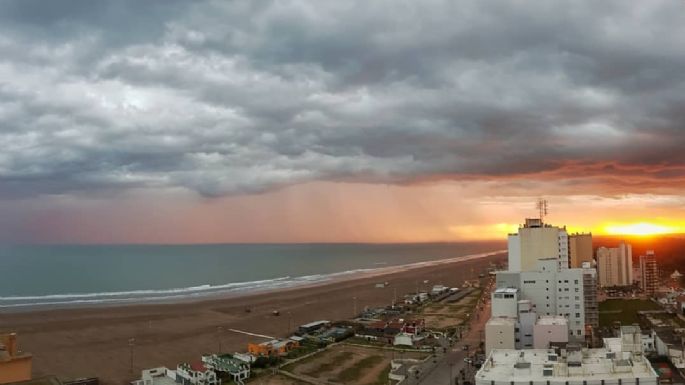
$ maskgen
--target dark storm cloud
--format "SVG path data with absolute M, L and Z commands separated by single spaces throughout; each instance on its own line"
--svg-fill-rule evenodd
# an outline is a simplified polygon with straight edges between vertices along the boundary
M 435 0 L 422 2 L 384 1 L 371 2 L 271 1 L 195 2 L 5 1 L 0 6 L 0 195 L 10 196 L 130 188 L 187 188 L 208 196 L 254 192 L 305 181 L 338 179 L 398 183 L 444 178 L 485 179 L 562 178 L 571 192 L 616 183 L 613 175 L 620 174 L 627 193 L 643 183 L 658 183 L 661 188 L 682 188 L 685 163 L 685 75 L 685 7 L 679 2 L 456 2 Z

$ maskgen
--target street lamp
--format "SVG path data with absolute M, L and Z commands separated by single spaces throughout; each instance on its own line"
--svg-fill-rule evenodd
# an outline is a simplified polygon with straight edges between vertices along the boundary
M 223 327 L 222 326 L 218 326 L 217 329 L 218 348 L 219 355 L 222 351 L 222 346 L 221 335 L 223 331 Z
M 134 358 L 133 353 L 135 342 L 135 338 L 130 338 L 128 341 L 128 343 L 130 351 L 130 373 L 133 373 L 133 362 Z
M 450 367 L 450 375 L 448 385 L 452 385 L 454 381 L 453 371 L 454 363 L 453 361 L 450 361 L 449 365 Z

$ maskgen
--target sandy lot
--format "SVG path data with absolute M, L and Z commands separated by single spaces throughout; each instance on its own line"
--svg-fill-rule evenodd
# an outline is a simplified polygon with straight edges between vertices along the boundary
M 427 354 L 423 353 L 409 352 L 400 353 L 395 351 L 376 348 L 368 348 L 341 344 L 332 347 L 323 352 L 297 363 L 287 369 L 294 374 L 309 377 L 334 383 L 366 385 L 387 384 L 387 376 L 390 366 L 390 361 L 394 358 L 424 358 Z

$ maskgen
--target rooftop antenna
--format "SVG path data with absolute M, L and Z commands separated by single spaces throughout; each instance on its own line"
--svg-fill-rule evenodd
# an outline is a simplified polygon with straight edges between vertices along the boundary
M 548 202 L 547 200 L 543 198 L 539 198 L 537 202 L 537 208 L 539 211 L 539 218 L 542 224 L 543 222 L 544 224 L 544 219 L 548 214 Z

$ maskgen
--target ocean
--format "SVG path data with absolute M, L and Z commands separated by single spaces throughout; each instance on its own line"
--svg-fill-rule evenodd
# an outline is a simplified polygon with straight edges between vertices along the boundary
M 399 270 L 477 256 L 484 253 L 501 251 L 504 245 L 500 242 L 466 242 L 460 243 L 383 244 L 223 244 L 201 245 L 42 245 L 0 246 L 0 311 L 17 311 L 41 308 L 56 308 L 134 303 L 159 302 L 199 299 L 211 296 L 232 295 L 321 283 L 334 280 Z

